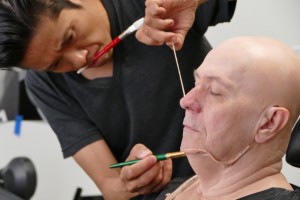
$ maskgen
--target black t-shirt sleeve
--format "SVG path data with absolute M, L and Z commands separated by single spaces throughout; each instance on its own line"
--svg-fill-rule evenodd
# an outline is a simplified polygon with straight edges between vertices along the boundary
M 51 127 L 56 134 L 58 138 L 65 158 L 73 155 L 77 151 L 91 142 L 102 139 L 102 137 L 95 125 L 90 122 L 84 111 L 68 91 L 63 91 L 59 84 L 67 84 L 62 82 L 57 83 L 51 79 L 51 75 L 44 73 L 38 73 L 29 71 L 25 81 L 27 89 L 32 100 L 45 116 Z
M 204 34 L 207 30 L 209 26 L 213 26 L 219 24 L 217 23 L 229 22 L 232 18 L 234 14 L 236 6 L 236 1 L 220 0 L 209 0 L 203 4 L 197 9 L 196 14 L 195 24 L 201 33 Z

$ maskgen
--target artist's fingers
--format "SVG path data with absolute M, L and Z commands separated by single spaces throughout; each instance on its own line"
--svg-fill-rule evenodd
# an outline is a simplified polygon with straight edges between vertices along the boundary
M 147 147 L 142 144 L 136 144 L 131 150 L 130 154 L 129 155 L 126 160 L 127 161 L 129 160 L 142 159 L 147 156 L 152 155 L 152 153 Z
M 171 41 L 166 42 L 166 45 L 170 47 L 172 50 L 174 44 L 174 46 L 176 51 L 181 49 L 183 45 L 187 32 L 180 32 L 182 33 L 177 33 L 176 36 L 176 40 L 175 42 Z
M 141 42 L 148 45 L 161 45 L 165 43 L 169 43 L 176 42 L 177 38 L 175 34 L 171 32 L 167 32 L 155 29 L 151 27 L 147 26 L 142 26 L 136 33 L 136 38 Z
M 167 183 L 169 183 L 172 177 L 172 169 L 173 171 L 172 160 L 170 159 L 168 159 L 164 161 L 163 174 L 163 178 L 162 183 L 164 187 Z
M 168 19 L 152 18 L 146 18 L 144 19 L 144 23 L 143 25 L 147 27 L 153 27 L 151 28 L 157 29 L 162 31 L 166 31 L 170 29 L 174 26 L 174 20 L 172 19 Z
M 146 11 L 145 9 L 146 16 L 161 16 L 165 15 L 166 11 L 166 10 L 164 7 L 160 7 L 162 6 L 162 2 L 158 0 L 154 1 L 155 0 L 147 0 L 145 3 L 146 7 Z
M 161 179 L 157 180 L 155 185 L 154 183 L 153 186 L 151 190 L 151 192 L 157 192 L 159 191 L 169 183 L 171 179 L 172 175 L 172 160 L 170 159 L 166 159 L 168 160 L 162 161 L 159 163 L 163 163 L 161 171 Z
M 139 41 L 147 45 L 151 45 L 156 46 L 164 44 L 164 42 L 162 41 L 157 41 L 157 40 L 153 38 L 148 36 L 146 33 L 146 32 L 142 26 L 136 33 L 135 35 L 138 41 Z
M 164 165 L 165 165 L 164 161 L 160 162 L 159 162 L 141 176 L 127 184 L 128 188 L 127 189 L 132 192 L 137 192 L 144 195 L 147 194 L 159 191 L 161 189 L 170 181 L 170 177 L 166 178 L 164 176 Z
M 161 30 L 166 30 L 173 26 L 174 24 L 174 20 L 163 17 L 164 13 L 165 15 L 165 10 L 163 7 L 159 7 L 159 5 L 154 1 L 149 2 L 151 3 L 146 3 L 147 7 L 146 8 L 146 13 L 144 19 L 144 25 L 147 26 L 153 27 L 153 28 Z
M 147 194 L 154 192 L 154 190 L 153 190 L 156 186 L 160 185 L 163 179 L 162 169 L 161 162 L 159 162 L 149 170 L 142 176 L 137 179 L 136 182 L 138 186 L 138 190 L 134 190 L 134 191 L 144 195 Z
M 135 192 L 137 188 L 143 187 L 151 182 L 157 174 L 161 167 L 157 164 L 157 160 L 155 156 L 148 156 L 139 162 L 132 165 L 131 166 L 127 166 L 122 168 L 120 173 L 120 177 L 126 185 L 128 190 L 131 192 Z
M 126 178 L 125 179 L 130 181 L 131 180 L 138 178 L 138 177 L 143 175 L 157 163 L 157 161 L 156 157 L 152 155 L 153 156 L 149 156 L 134 164 L 133 165 L 122 168 L 122 177 Z

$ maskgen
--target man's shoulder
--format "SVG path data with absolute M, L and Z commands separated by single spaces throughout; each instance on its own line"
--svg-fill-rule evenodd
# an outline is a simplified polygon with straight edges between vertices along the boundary
M 26 73 L 26 78 L 25 76 L 26 81 L 33 81 L 31 82 L 39 81 L 43 81 L 41 80 L 48 81 L 55 80 L 64 79 L 65 76 L 69 76 L 68 73 L 62 73 L 46 72 L 41 72 L 32 70 L 28 70 Z
M 300 189 L 298 186 L 292 185 L 292 186 L 294 190 L 288 190 L 281 188 L 270 188 L 266 190 L 240 198 L 239 200 L 255 200 L 259 199 L 270 200 L 300 200 Z

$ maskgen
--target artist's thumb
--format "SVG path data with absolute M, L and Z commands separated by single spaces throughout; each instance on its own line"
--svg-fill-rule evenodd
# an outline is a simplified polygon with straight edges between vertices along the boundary
M 142 159 L 148 156 L 153 154 L 151 150 L 146 147 L 145 145 L 141 144 L 136 144 L 132 149 L 129 156 L 126 160 L 138 159 Z
M 167 42 L 166 45 L 169 46 L 173 51 L 173 46 L 176 51 L 177 51 L 181 49 L 183 45 L 185 36 L 181 35 L 178 35 L 177 33 L 177 37 L 175 42 Z

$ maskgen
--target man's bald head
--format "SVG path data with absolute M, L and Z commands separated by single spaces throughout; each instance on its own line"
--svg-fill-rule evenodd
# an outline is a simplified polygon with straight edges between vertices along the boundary
M 228 58 L 228 64 L 236 64 L 240 66 L 237 69 L 236 78 L 241 79 L 241 84 L 245 84 L 245 87 L 257 95 L 257 101 L 261 101 L 264 104 L 271 104 L 286 107 L 290 112 L 293 123 L 298 118 L 300 111 L 300 60 L 296 53 L 289 47 L 285 44 L 277 40 L 264 37 L 248 37 L 239 37 L 228 40 L 217 47 L 207 56 L 207 59 L 213 59 L 217 56 L 223 56 Z

